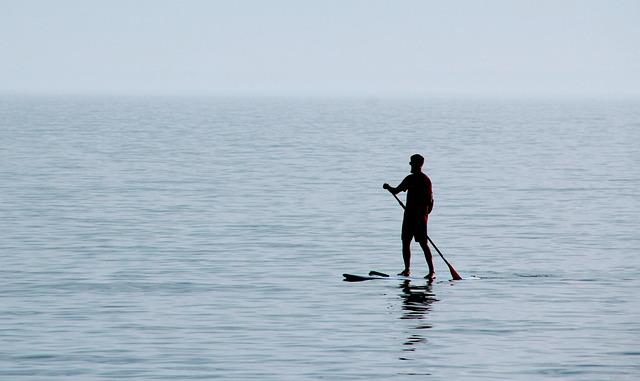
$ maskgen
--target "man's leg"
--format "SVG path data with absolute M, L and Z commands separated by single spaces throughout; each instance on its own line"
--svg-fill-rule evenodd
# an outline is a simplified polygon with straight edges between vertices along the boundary
M 427 278 L 433 278 L 435 273 L 434 269 L 431 251 L 428 245 L 427 240 L 424 240 L 419 242 L 420 246 L 422 247 L 429 270 L 429 275 L 428 273 Z
M 411 238 L 407 239 L 403 238 L 402 241 L 402 251 L 404 263 L 404 270 L 400 273 L 397 275 L 405 276 L 409 276 L 410 274 L 410 264 L 411 254 L 410 250 Z

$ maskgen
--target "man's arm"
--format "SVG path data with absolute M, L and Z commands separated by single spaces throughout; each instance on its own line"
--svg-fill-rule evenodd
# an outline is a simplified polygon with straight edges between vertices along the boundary
M 408 189 L 407 184 L 407 178 L 405 178 L 398 187 L 393 187 L 386 183 L 383 184 L 383 188 L 386 189 L 394 195 L 399 193 Z
M 400 192 L 398 189 L 391 186 L 387 183 L 384 183 L 383 186 L 383 188 L 387 190 L 391 193 L 395 195 L 396 194 Z

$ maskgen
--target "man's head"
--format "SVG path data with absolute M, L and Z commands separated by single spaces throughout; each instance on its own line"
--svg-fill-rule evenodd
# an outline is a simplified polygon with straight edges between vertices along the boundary
M 422 167 L 424 163 L 424 157 L 419 154 L 415 154 L 410 157 L 411 173 L 416 173 L 420 172 Z

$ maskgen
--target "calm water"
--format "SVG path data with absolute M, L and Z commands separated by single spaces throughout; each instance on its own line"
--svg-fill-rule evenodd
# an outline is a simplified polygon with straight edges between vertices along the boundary
M 636 380 L 640 378 L 640 168 L 640 102 L 415 101 L 297 100 L 278 99 L 4 98 L 0 99 L 0 380 L 240 379 L 269 380 L 427 379 L 440 380 Z M 395 200 L 380 187 L 384 181 L 396 185 L 409 172 L 408 157 L 416 151 L 427 155 L 426 171 L 434 182 L 436 206 L 430 220 L 430 236 L 462 275 L 475 278 L 452 283 L 441 259 L 435 258 L 439 281 L 429 287 L 422 281 L 343 282 L 341 273 L 396 272 L 402 269 L 399 238 L 402 213 Z M 413 273 L 426 273 L 425 263 L 414 243 Z

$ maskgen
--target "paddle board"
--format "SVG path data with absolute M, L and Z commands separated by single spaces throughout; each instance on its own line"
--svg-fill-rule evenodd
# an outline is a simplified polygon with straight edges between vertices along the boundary
M 343 273 L 344 281 L 355 282 L 370 280 L 406 280 L 423 281 L 427 281 L 427 279 L 422 277 L 416 277 L 394 276 L 390 276 L 386 274 L 374 271 L 370 271 L 369 275 L 362 275 Z

